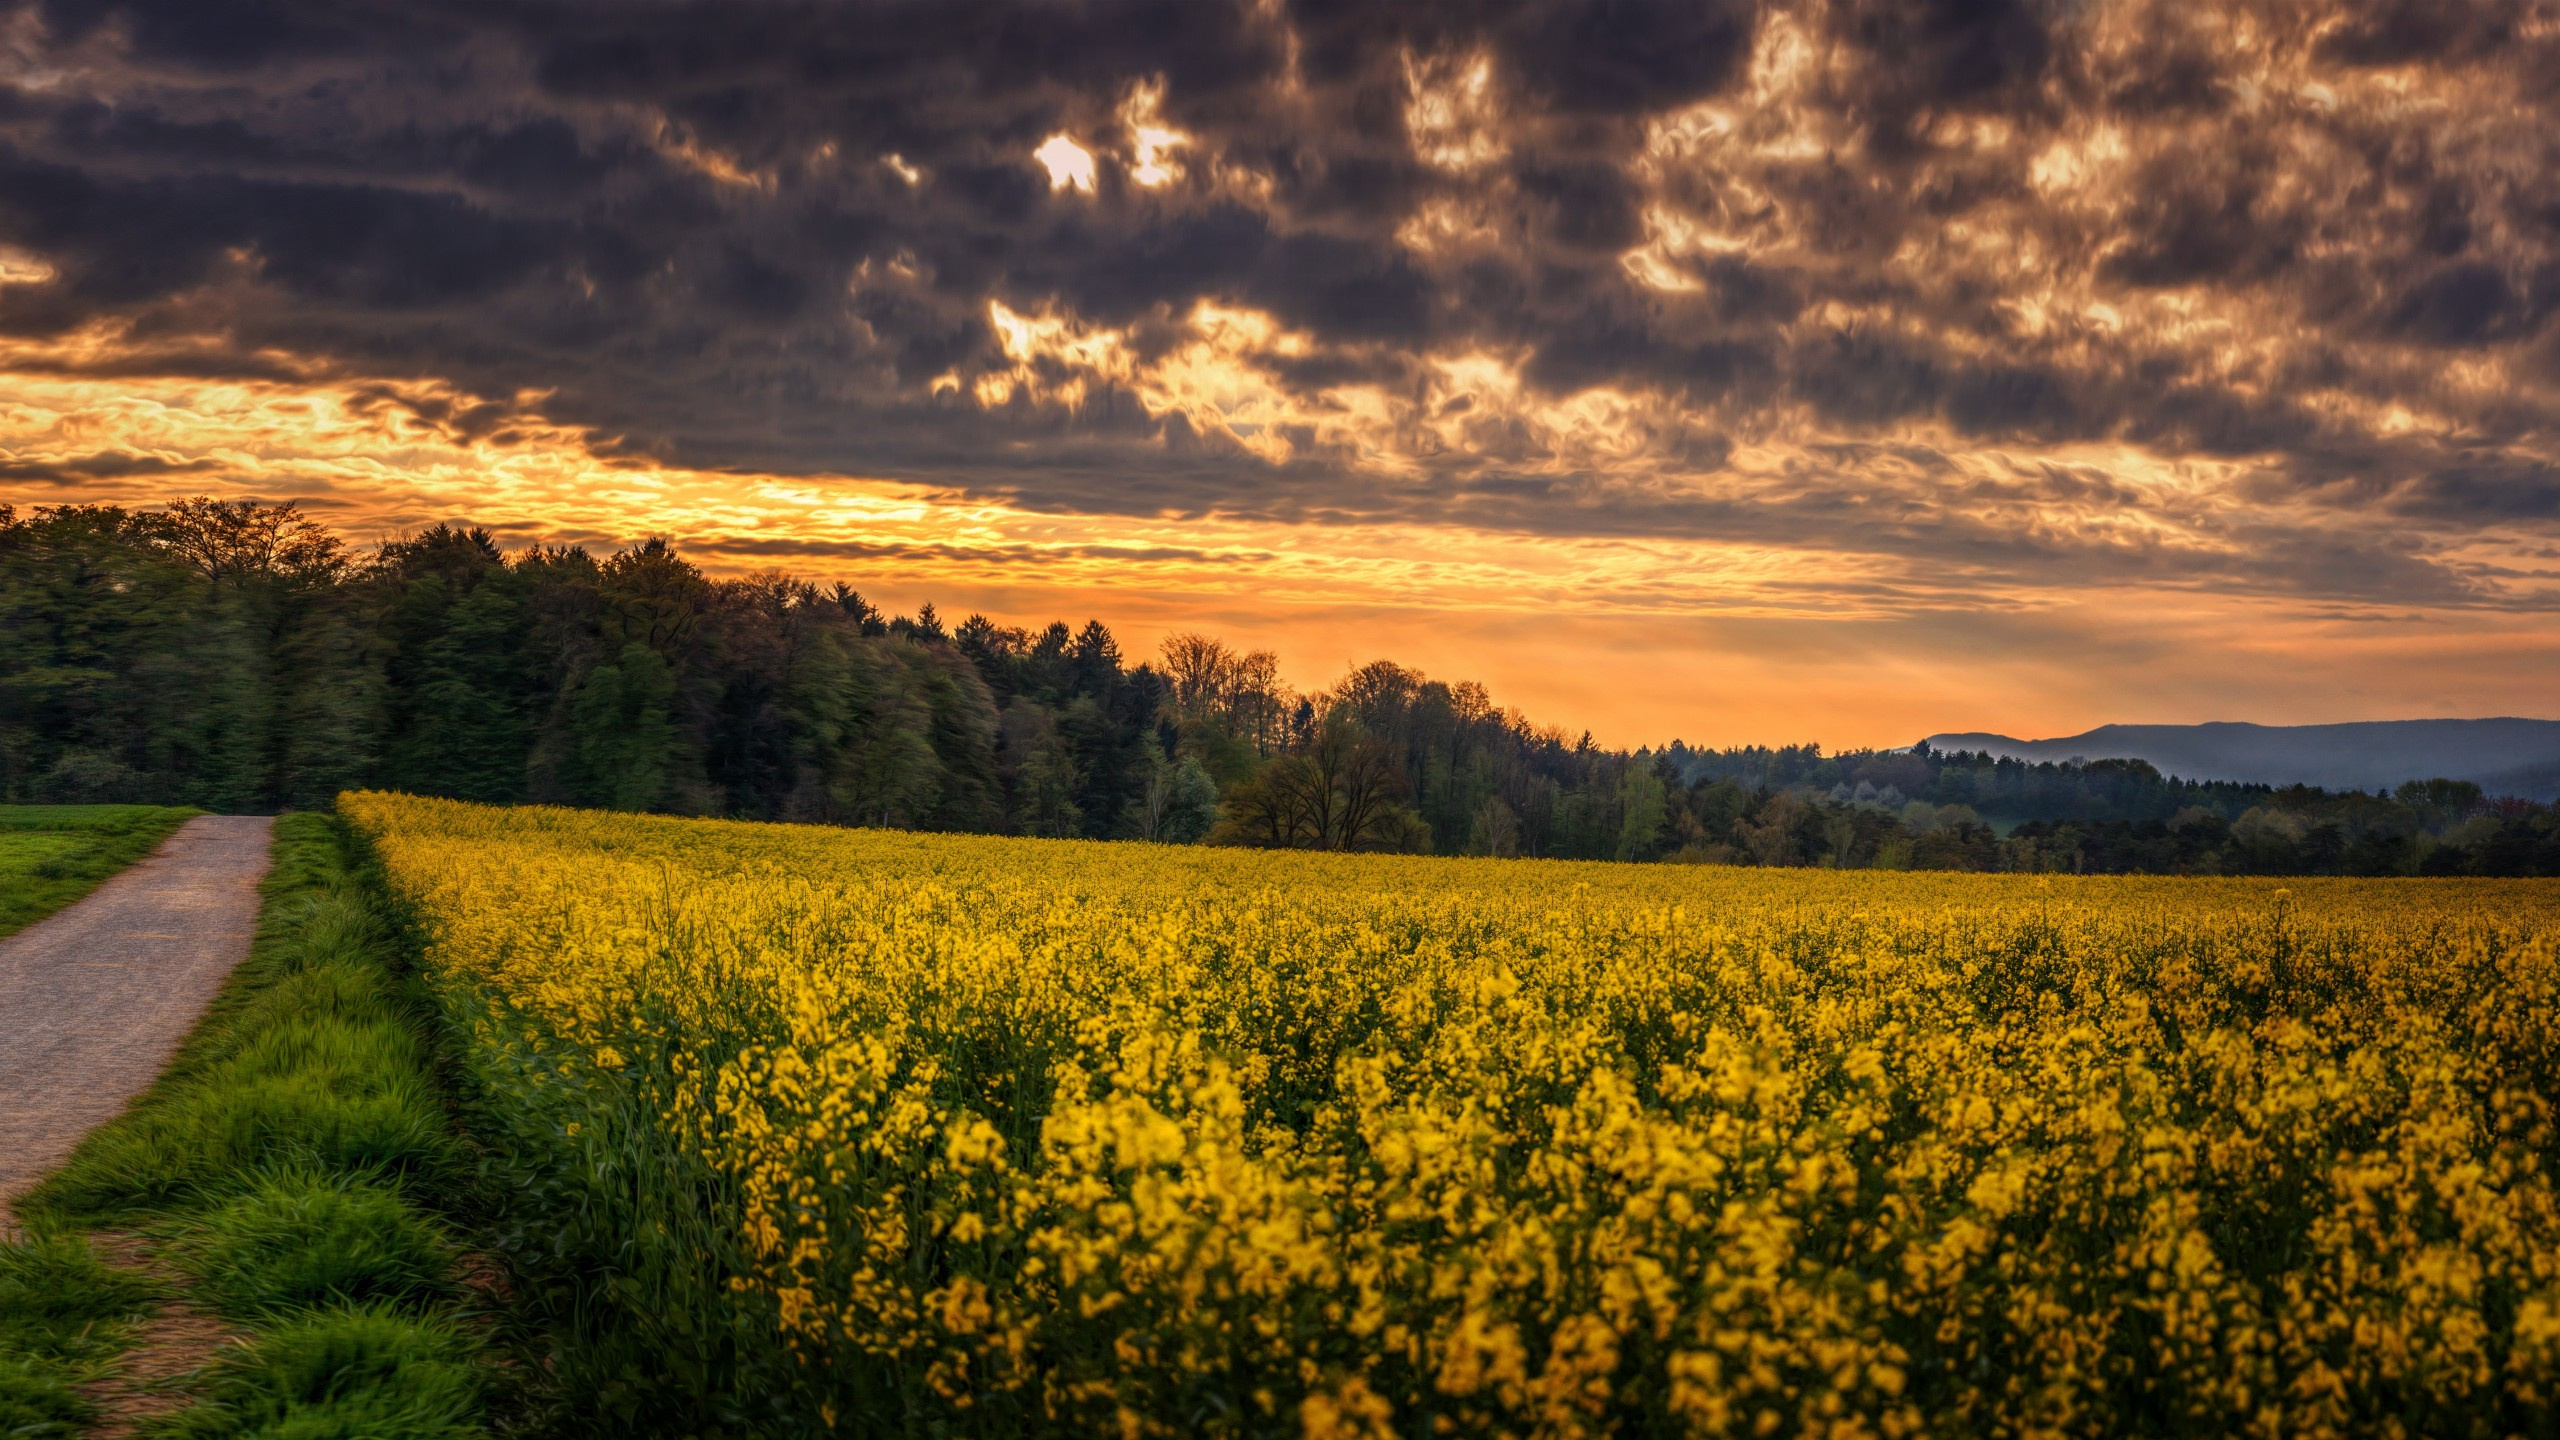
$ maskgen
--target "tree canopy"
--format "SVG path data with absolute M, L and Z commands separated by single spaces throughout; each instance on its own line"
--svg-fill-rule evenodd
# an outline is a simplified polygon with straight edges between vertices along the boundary
M 78 505 L 0 512 L 0 794 L 14 800 L 174 802 L 227 811 L 315 805 L 358 785 L 469 799 L 1071 838 L 1731 864 L 2230 873 L 2560 873 L 2560 815 L 2456 781 L 2416 780 L 2387 796 L 2178 780 L 2134 759 L 2050 765 L 1916 748 L 1827 754 L 1811 745 L 1610 750 L 1500 707 L 1486 690 L 1379 659 L 1307 694 L 1282 682 L 1277 656 L 1182 632 L 1134 660 L 1102 620 L 1012 628 L 983 617 L 885 616 L 851 587 L 775 575 L 713 580 L 660 538 L 599 558 L 578 547 L 503 548 L 486 530 L 442 523 L 358 554 L 292 505 L 189 499 L 150 513 Z

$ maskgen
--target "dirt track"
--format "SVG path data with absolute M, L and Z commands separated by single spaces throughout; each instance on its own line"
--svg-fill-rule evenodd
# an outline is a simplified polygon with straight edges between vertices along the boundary
M 246 956 L 258 912 L 257 884 L 267 870 L 271 821 L 263 817 L 197 817 L 180 828 L 155 853 L 106 882 L 84 900 L 0 942 L 0 1207 L 62 1161 L 89 1130 L 120 1113 L 131 1098 L 151 1084 L 234 966 Z

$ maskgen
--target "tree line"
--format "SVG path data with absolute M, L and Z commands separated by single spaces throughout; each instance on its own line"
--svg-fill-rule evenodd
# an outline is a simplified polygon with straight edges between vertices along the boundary
M 1134 659 L 1099 620 L 1028 628 L 882 612 L 853 589 L 781 576 L 711 579 L 661 539 L 600 557 L 573 545 L 504 550 L 485 530 L 443 523 L 359 553 L 293 506 L 190 498 L 151 512 L 83 504 L 0 511 L 0 795 L 16 801 L 151 801 L 241 812 L 317 804 L 358 785 L 497 803 L 535 802 L 837 824 L 1166 842 L 1763 865 L 2211 873 L 2560 874 L 2560 814 L 2450 781 L 2414 782 L 2389 797 L 2175 780 L 2136 760 L 2047 765 L 1917 749 L 1826 754 L 1814 746 L 1609 750 L 1496 705 L 1484 687 L 1375 661 L 1312 693 L 1282 682 L 1276 656 L 1185 633 Z

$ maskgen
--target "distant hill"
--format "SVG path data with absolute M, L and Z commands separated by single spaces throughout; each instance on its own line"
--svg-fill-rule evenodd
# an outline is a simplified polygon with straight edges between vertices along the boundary
M 1990 733 L 1938 733 L 1925 741 L 1932 749 L 1983 752 L 2035 762 L 2138 758 L 2177 778 L 2320 786 L 2329 789 L 2385 790 L 2407 780 L 2440 777 L 2475 781 L 2492 795 L 2516 795 L 2547 801 L 2560 797 L 2560 721 L 2513 718 L 2391 721 L 2292 726 L 2223 722 L 2192 725 L 2108 725 L 2070 737 L 2027 741 Z

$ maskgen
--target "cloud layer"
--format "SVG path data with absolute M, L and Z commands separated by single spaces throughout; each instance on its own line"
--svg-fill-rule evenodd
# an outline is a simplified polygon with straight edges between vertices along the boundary
M 2346 614 L 2551 612 L 2560 544 L 2560 10 L 2546 0 L 2158 3 L 2147 0 L 1373 5 L 1332 1 L 426 7 L 402 0 L 22 4 L 0 18 L 0 342 L 19 377 L 303 389 L 483 454 L 566 444 L 609 463 L 806 479 L 817 500 L 876 479 L 1101 535 L 1117 517 L 1154 548 L 1321 549 L 1334 531 L 1550 540 L 1656 557 L 1649 574 L 1755 556 L 1766 592 L 1692 583 L 1700 612 L 1820 606 L 1872 614 L 2029 604 L 2058 590 L 2125 585 Z M 240 452 L 168 434 L 156 445 L 28 403 L 0 431 L 0 486 L 59 495 L 243 464 Z M 786 524 L 740 550 L 798 544 Z

